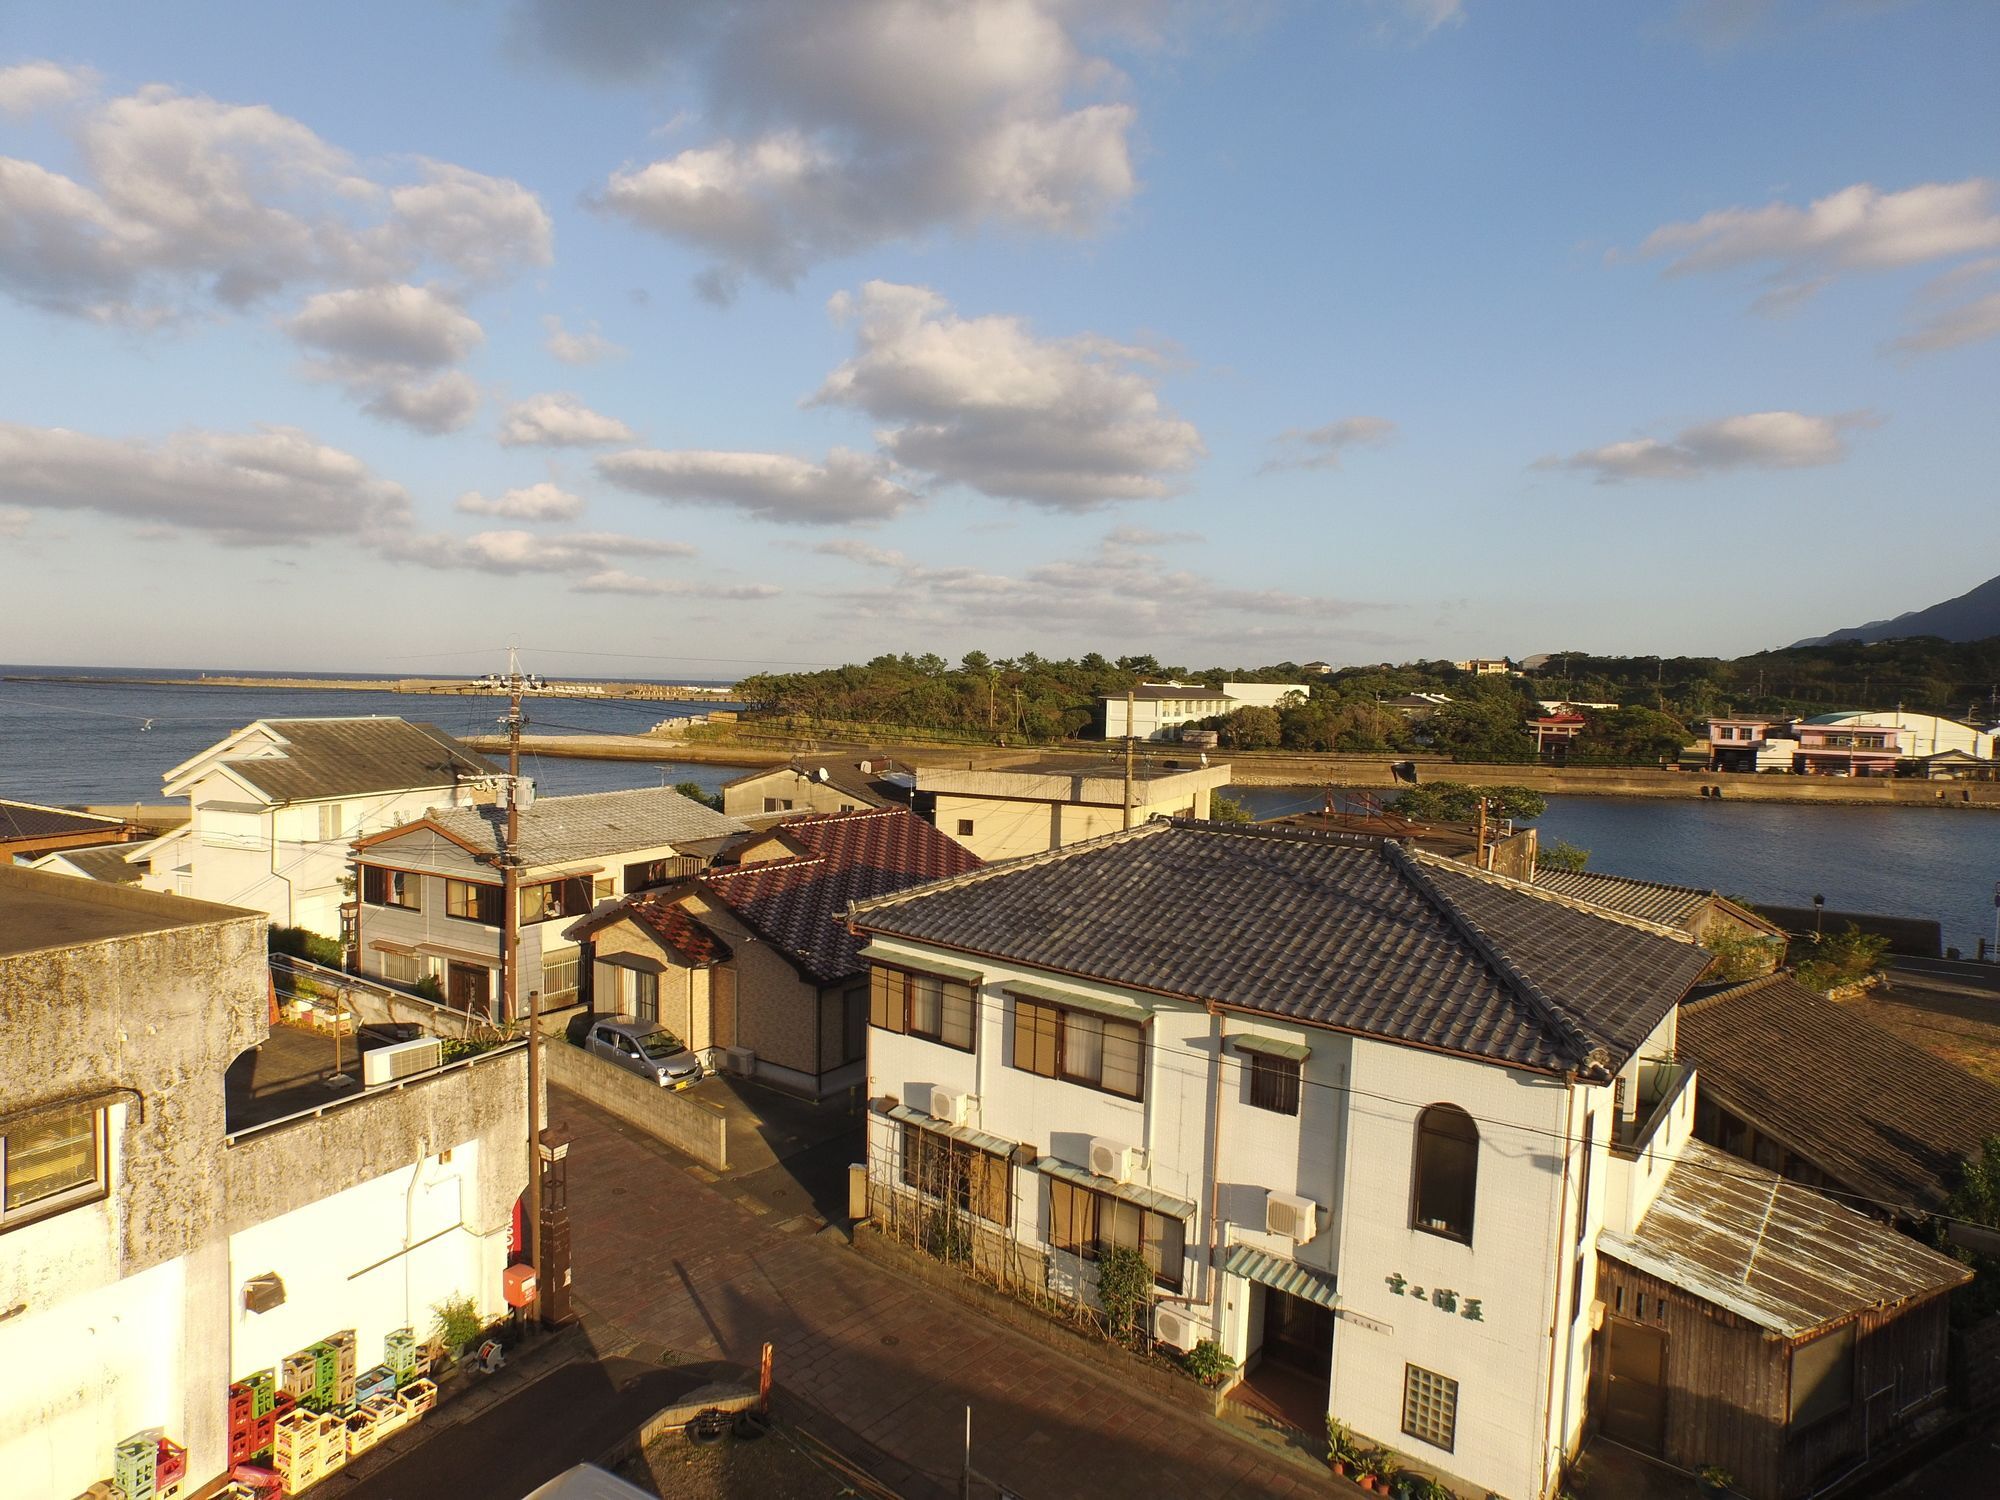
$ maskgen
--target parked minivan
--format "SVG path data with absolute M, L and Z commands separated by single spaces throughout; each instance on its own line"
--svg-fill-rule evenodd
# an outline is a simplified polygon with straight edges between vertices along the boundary
M 655 1023 L 623 1018 L 592 1021 L 585 1037 L 585 1049 L 664 1087 L 680 1089 L 699 1080 L 703 1074 L 699 1059 L 678 1038 Z

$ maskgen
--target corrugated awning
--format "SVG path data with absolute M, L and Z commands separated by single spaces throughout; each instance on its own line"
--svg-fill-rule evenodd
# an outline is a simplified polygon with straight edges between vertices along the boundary
M 1017 1147 L 1015 1142 L 979 1131 L 970 1127 L 950 1125 L 931 1116 L 908 1106 L 898 1104 L 890 1107 L 886 1112 L 889 1118 L 963 1143 L 990 1154 L 1010 1157 Z
M 1221 1262 L 1221 1270 L 1330 1309 L 1339 1307 L 1335 1276 L 1248 1245 L 1237 1244 L 1228 1248 Z
M 1269 1056 L 1302 1062 L 1310 1057 L 1312 1049 L 1302 1044 L 1251 1035 L 1232 1035 L 1227 1039 L 1238 1051 L 1258 1053 Z
M 1051 1157 L 1037 1159 L 1034 1167 L 1038 1172 L 1105 1195 L 1123 1200 L 1165 1215 L 1184 1220 L 1195 1215 L 1197 1204 L 1141 1184 L 1120 1183 Z
M 920 957 L 885 950 L 872 942 L 861 949 L 858 956 L 863 960 L 959 980 L 977 986 L 983 982 L 983 971 L 934 960 L 927 955 Z
M 375 951 L 404 956 L 418 955 L 438 958 L 490 968 L 496 967 L 499 962 L 498 956 L 421 941 L 413 943 L 371 938 L 367 945 Z
M 1070 989 L 1025 982 L 1013 982 L 1001 986 L 1007 993 L 1033 1000 L 1130 1021 L 1144 1021 L 1150 1016 L 1146 1008 L 1138 1004 Z

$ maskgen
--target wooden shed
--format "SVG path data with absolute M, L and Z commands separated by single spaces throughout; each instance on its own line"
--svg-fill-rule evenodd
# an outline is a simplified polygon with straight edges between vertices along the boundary
M 1593 1412 L 1603 1435 L 1687 1469 L 1719 1464 L 1751 1500 L 1793 1500 L 1906 1441 L 1912 1423 L 1945 1397 L 1947 1349 L 1946 1295 L 1971 1277 L 1966 1267 L 1777 1174 L 1691 1141 L 1634 1233 L 1599 1235 L 1599 1293 L 1604 1312 L 1593 1360 Z

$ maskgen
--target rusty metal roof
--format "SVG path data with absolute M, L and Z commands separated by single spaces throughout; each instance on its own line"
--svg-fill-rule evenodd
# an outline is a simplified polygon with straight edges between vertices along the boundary
M 1868 1310 L 1939 1295 L 1971 1279 L 1970 1269 L 1871 1219 L 1757 1166 L 1690 1139 L 1639 1226 L 1630 1236 L 1606 1230 L 1598 1236 L 1599 1251 L 1787 1339 L 1800 1339 Z

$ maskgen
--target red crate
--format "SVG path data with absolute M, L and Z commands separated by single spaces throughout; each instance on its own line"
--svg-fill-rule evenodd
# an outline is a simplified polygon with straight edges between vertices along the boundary
M 232 1384 L 229 1388 L 228 1424 L 232 1433 L 247 1426 L 255 1419 L 255 1393 L 250 1386 L 242 1384 Z
M 276 1416 L 276 1411 L 255 1419 L 250 1430 L 251 1451 L 253 1454 L 270 1449 L 274 1440 Z
M 155 1484 L 157 1489 L 164 1489 L 185 1477 L 187 1464 L 185 1447 L 163 1437 L 158 1442 Z
M 274 1394 L 272 1411 L 266 1415 L 265 1419 L 272 1424 L 296 1408 L 298 1398 L 293 1394 L 279 1389 Z
M 252 1457 L 257 1450 L 253 1447 L 254 1439 L 254 1427 L 233 1429 L 230 1434 L 228 1445 L 228 1462 L 232 1465 L 246 1461 Z

